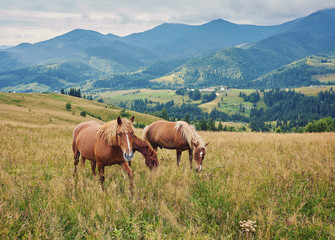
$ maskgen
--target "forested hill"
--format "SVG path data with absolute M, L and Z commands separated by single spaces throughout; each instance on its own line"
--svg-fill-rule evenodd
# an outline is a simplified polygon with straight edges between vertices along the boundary
M 254 87 L 255 85 L 252 81 L 275 69 L 305 57 L 309 55 L 318 54 L 328 55 L 335 46 L 335 9 L 329 9 L 312 14 L 294 23 L 291 28 L 279 34 L 270 37 L 250 45 L 239 48 L 233 48 L 225 49 L 209 56 L 198 58 L 191 61 L 182 66 L 177 75 L 189 85 L 196 86 L 225 85 L 236 87 Z M 296 82 L 290 83 L 290 81 L 283 82 L 275 80 L 271 83 L 261 87 L 273 87 L 277 86 L 281 87 L 292 86 L 296 86 Z M 257 82 L 256 86 L 259 87 L 261 84 Z
M 193 87 L 213 86 L 222 85 L 239 88 L 265 88 L 295 86 L 320 83 L 314 81 L 313 73 L 333 73 L 332 68 L 324 70 L 307 69 L 308 75 L 299 75 L 297 79 L 293 79 L 289 74 L 292 70 L 287 65 L 313 55 L 326 57 L 333 59 L 335 52 L 335 9 L 327 9 L 281 25 L 264 27 L 258 26 L 234 24 L 223 20 L 217 20 L 198 26 L 191 26 L 180 24 L 164 24 L 142 33 L 134 34 L 124 37 L 120 37 L 110 34 L 104 35 L 94 31 L 77 29 L 56 38 L 34 44 L 21 44 L 15 47 L 0 50 L 0 91 L 57 91 L 61 88 L 80 87 L 85 86 L 86 90 L 95 90 L 95 88 L 124 89 L 135 88 L 139 86 L 148 88 Z M 301 64 L 296 67 L 295 73 L 305 72 L 306 65 Z M 279 69 L 283 67 L 291 70 L 284 73 Z

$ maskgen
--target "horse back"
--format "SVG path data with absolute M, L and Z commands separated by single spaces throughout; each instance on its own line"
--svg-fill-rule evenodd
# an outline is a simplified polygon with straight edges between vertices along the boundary
M 96 133 L 100 126 L 101 126 L 98 122 L 92 121 L 87 121 L 89 122 L 84 122 L 79 124 L 75 129 L 73 135 L 73 148 L 75 148 L 79 151 L 81 156 L 87 159 L 91 160 L 96 161 L 94 151 L 95 153 L 95 147 L 98 137 Z
M 148 126 L 148 128 L 145 133 L 145 138 L 154 146 L 158 146 L 169 149 L 181 149 L 185 150 L 188 149 L 188 144 L 184 138 L 183 137 L 180 130 L 175 128 L 175 122 L 161 121 L 157 121 Z

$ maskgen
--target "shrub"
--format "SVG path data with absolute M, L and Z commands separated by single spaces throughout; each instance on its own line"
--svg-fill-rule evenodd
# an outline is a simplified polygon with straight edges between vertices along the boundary
M 80 114 L 82 117 L 86 117 L 86 111 L 81 111 Z
M 69 102 L 67 102 L 65 106 L 66 110 L 69 111 L 71 110 L 71 103 Z

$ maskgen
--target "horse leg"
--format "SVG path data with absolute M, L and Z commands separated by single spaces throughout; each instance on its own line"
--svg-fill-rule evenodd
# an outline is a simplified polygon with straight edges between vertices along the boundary
M 74 177 L 77 171 L 77 166 L 79 162 L 79 160 L 80 152 L 76 149 L 75 148 L 74 155 L 74 171 L 73 175 Z
M 95 161 L 91 161 L 91 167 L 93 176 L 96 176 L 96 170 L 95 172 L 96 168 L 96 162 Z
M 189 150 L 189 157 L 190 169 L 192 169 L 192 165 L 193 155 L 193 149 L 189 149 L 188 152 Z
M 157 151 L 158 147 L 158 144 L 154 143 L 151 144 L 151 145 L 154 150 Z
M 180 150 L 176 150 L 177 156 L 177 165 L 179 166 L 181 158 L 182 151 Z
M 104 188 L 103 183 L 105 179 L 104 172 L 104 165 L 100 164 L 99 163 L 98 161 L 98 168 L 100 179 L 101 187 L 104 192 Z
M 133 170 L 129 167 L 128 163 L 124 161 L 121 166 L 122 166 L 123 169 L 127 171 L 129 177 L 130 183 L 129 189 L 130 189 L 132 196 L 133 194 Z
M 86 160 L 87 159 L 82 156 L 81 159 L 81 167 L 84 168 Z

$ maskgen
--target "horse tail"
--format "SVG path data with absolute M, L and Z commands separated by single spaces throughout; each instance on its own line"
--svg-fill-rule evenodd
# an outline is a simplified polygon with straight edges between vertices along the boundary
M 73 136 L 72 149 L 74 153 L 76 149 L 76 132 L 77 128 L 76 128 L 73 133 Z
M 143 131 L 142 135 L 142 139 L 147 140 L 147 132 L 149 128 L 149 126 L 146 126 Z
M 78 134 L 78 127 L 76 128 L 75 129 L 73 133 L 72 149 L 74 154 L 74 158 L 76 159 L 77 157 L 78 159 L 79 153 L 76 143 L 76 139 Z

